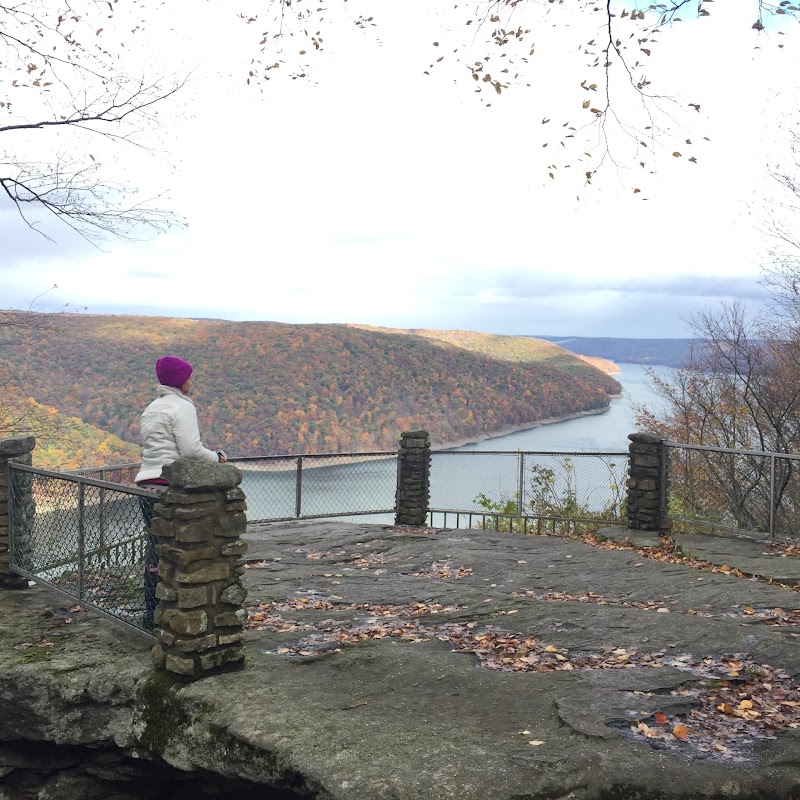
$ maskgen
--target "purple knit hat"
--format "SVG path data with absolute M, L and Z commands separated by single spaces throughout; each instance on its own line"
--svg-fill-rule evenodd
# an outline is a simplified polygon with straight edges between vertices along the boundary
M 160 384 L 178 389 L 192 375 L 193 369 L 192 365 L 186 361 L 176 356 L 166 356 L 159 359 L 156 363 L 156 374 Z

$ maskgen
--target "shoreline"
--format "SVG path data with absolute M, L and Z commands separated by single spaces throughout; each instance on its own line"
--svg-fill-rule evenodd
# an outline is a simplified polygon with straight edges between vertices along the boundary
M 531 430 L 544 425 L 554 424 L 584 417 L 607 413 L 610 409 L 610 405 L 604 408 L 583 411 L 558 417 L 552 417 L 516 426 L 507 427 L 495 432 L 483 434 L 464 439 L 457 440 L 453 443 L 441 443 L 432 441 L 431 446 L 432 450 L 450 450 L 467 445 L 501 437 L 526 430 Z M 618 398 L 624 396 L 620 394 Z
M 480 434 L 446 443 L 431 440 L 432 451 L 452 450 L 463 446 L 501 437 L 518 432 L 589 416 L 599 415 L 610 411 L 610 406 L 602 409 L 588 410 L 562 416 L 547 418 L 515 426 L 506 427 L 490 433 Z M 303 462 L 302 471 L 334 466 L 334 464 L 353 464 L 392 459 L 396 457 L 396 451 L 387 451 L 386 454 L 300 454 L 309 460 Z M 287 455 L 278 457 L 265 457 L 264 462 L 257 459 L 247 462 L 239 462 L 234 458 L 230 462 L 244 472 L 292 472 L 296 470 L 295 463 L 298 455 Z M 329 463 L 324 463 L 324 459 L 329 459 Z

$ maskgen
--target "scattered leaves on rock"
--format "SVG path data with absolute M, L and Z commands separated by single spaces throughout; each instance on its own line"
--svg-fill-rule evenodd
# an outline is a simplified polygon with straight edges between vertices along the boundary
M 445 528 L 437 528 L 421 526 L 401 525 L 395 525 L 393 526 L 386 526 L 382 529 L 387 532 L 398 533 L 433 534 L 445 532 L 449 532 L 449 529 Z
M 378 553 L 368 553 L 358 555 L 352 562 L 353 565 L 362 569 L 371 569 L 373 566 L 387 564 L 396 561 L 396 557 L 387 556 L 386 554 Z
M 424 567 L 417 571 L 408 573 L 413 576 L 424 577 L 431 577 L 445 579 L 460 579 L 472 574 L 472 568 L 462 566 L 458 567 L 454 567 L 450 562 L 443 561 L 441 562 L 434 562 L 428 567 Z
M 742 619 L 748 622 L 755 623 L 762 623 L 769 626 L 780 627 L 800 627 L 800 609 L 785 610 L 782 608 L 762 608 L 744 607 L 735 609 L 722 615 L 725 617 Z
M 351 604 L 340 602 L 335 602 L 336 598 L 312 598 L 300 596 L 249 607 L 246 627 L 257 630 L 268 630 L 282 632 L 289 632 L 297 630 L 318 630 L 320 625 L 327 625 L 330 620 L 319 623 L 310 623 L 284 619 L 277 611 L 316 611 L 321 610 L 358 611 L 373 617 L 397 617 L 404 616 L 415 617 L 454 612 L 460 610 L 460 606 L 454 605 L 446 606 L 439 603 L 419 602 L 401 605 L 386 605 L 365 603 L 359 604 Z M 349 622 L 342 624 L 353 624 Z
M 702 680 L 673 690 L 670 695 L 690 699 L 695 707 L 685 715 L 677 716 L 662 712 L 655 713 L 650 719 L 638 721 L 629 728 L 634 737 L 657 741 L 658 746 L 691 753 L 695 757 L 714 757 L 739 762 L 748 760 L 746 753 L 748 747 L 757 741 L 775 739 L 778 731 L 800 727 L 800 692 L 795 681 L 783 670 L 757 663 L 742 656 L 730 656 L 718 659 L 703 659 L 702 664 L 724 675 L 727 670 L 728 678 Z M 687 661 L 687 665 L 697 667 L 697 662 Z
M 564 601 L 602 605 L 613 605 L 665 612 L 670 610 L 666 606 L 668 602 L 673 604 L 677 601 L 636 601 L 617 598 L 609 598 L 590 591 L 577 594 L 565 592 L 538 592 L 533 590 L 523 589 L 518 592 L 511 592 L 512 597 L 521 596 L 544 601 Z M 713 615 L 703 612 L 692 612 L 702 616 L 711 616 Z
M 303 553 L 306 558 L 316 560 L 333 557 L 340 557 L 345 555 L 345 550 L 340 548 L 336 548 L 329 550 L 315 550 L 308 548 L 298 548 L 293 552 Z
M 786 558 L 787 557 L 800 557 L 800 548 L 797 544 L 778 542 L 772 542 L 767 547 L 767 551 L 771 554 Z
M 52 647 L 54 643 L 46 639 L 42 639 L 37 642 L 24 642 L 14 646 L 14 650 L 26 650 L 31 648 L 35 648 Z
M 572 650 L 549 643 L 535 636 L 488 626 L 478 628 L 475 623 L 446 622 L 434 625 L 425 625 L 417 618 L 455 611 L 459 607 L 430 603 L 394 605 L 336 603 L 336 598 L 295 597 L 251 607 L 247 627 L 258 630 L 308 633 L 303 639 L 276 647 L 270 653 L 305 658 L 338 651 L 341 647 L 389 638 L 408 642 L 439 641 L 448 644 L 454 652 L 473 654 L 483 668 L 508 672 L 536 672 L 673 667 L 687 672 L 687 682 L 671 692 L 674 697 L 685 698 L 692 707 L 686 713 L 654 712 L 623 728 L 621 732 L 658 747 L 687 752 L 696 757 L 734 762 L 747 760 L 747 748 L 759 740 L 774 739 L 778 731 L 800 727 L 800 692 L 793 678 L 783 670 L 753 661 L 742 654 L 714 657 L 664 651 L 644 652 L 634 647 L 606 646 L 594 651 Z M 359 618 L 340 620 L 286 620 L 277 610 L 328 610 L 332 609 L 358 611 Z M 609 600 L 586 592 L 582 603 Z M 629 692 L 634 710 L 637 696 L 653 697 L 653 693 Z M 562 593 L 548 593 L 542 597 L 564 599 Z M 659 610 L 656 602 L 644 605 Z M 540 739 L 529 742 L 538 747 Z

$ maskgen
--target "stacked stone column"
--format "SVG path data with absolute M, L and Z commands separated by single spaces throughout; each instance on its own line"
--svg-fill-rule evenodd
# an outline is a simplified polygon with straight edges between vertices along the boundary
M 29 587 L 26 579 L 10 570 L 10 525 L 11 505 L 13 505 L 16 538 L 15 543 L 15 555 L 25 550 L 25 542 L 30 534 L 30 530 L 24 523 L 32 521 L 35 508 L 32 493 L 32 483 L 30 474 L 24 475 L 25 479 L 16 489 L 13 504 L 9 502 L 10 487 L 8 465 L 9 461 L 30 465 L 32 452 L 35 447 L 35 438 L 31 436 L 20 436 L 0 440 L 0 589 L 21 589 Z
M 155 506 L 151 529 L 158 542 L 156 549 L 159 559 L 159 583 L 155 592 L 159 602 L 154 615 L 158 643 L 153 650 L 154 663 L 163 670 L 187 676 L 199 676 L 241 663 L 244 657 L 242 644 L 247 613 L 243 606 L 246 592 L 241 583 L 247 544 L 239 538 L 246 528 L 245 496 L 239 485 L 242 475 L 233 465 L 217 465 L 181 459 L 162 470 L 170 485 Z
M 430 439 L 427 431 L 419 430 L 402 433 L 399 449 L 398 482 L 396 497 L 396 513 L 395 524 L 402 525 L 424 526 L 426 524 L 429 504 L 430 465 L 431 457 Z
M 629 447 L 629 478 L 627 482 L 627 509 L 628 529 L 667 532 L 671 529 L 671 523 L 662 512 L 663 505 L 662 494 L 666 489 L 667 483 L 666 466 L 662 439 L 655 434 L 645 433 L 633 433 L 628 436 L 631 443 Z

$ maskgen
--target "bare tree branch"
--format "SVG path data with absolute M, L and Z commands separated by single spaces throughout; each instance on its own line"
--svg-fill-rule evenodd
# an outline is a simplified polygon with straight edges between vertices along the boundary
M 126 75 L 119 59 L 106 48 L 100 35 L 105 25 L 113 24 L 114 5 L 87 0 L 60 8 L 47 0 L 24 0 L 18 3 L 0 2 L 0 71 L 7 73 L 5 100 L 0 94 L 0 111 L 7 115 L 0 122 L 0 194 L 12 202 L 26 225 L 52 241 L 40 228 L 43 216 L 52 216 L 94 244 L 110 235 L 129 240 L 164 231 L 183 222 L 176 214 L 161 207 L 159 196 L 149 201 L 131 202 L 136 189 L 113 177 L 116 160 L 109 147 L 74 147 L 80 137 L 99 137 L 110 144 L 133 147 L 152 156 L 158 155 L 150 133 L 158 127 L 157 109 L 170 103 L 186 84 L 186 78 L 136 77 Z M 45 163 L 31 154 L 44 148 L 31 135 L 41 137 L 51 144 L 52 160 Z M 72 131 L 70 140 L 56 138 L 60 131 Z

